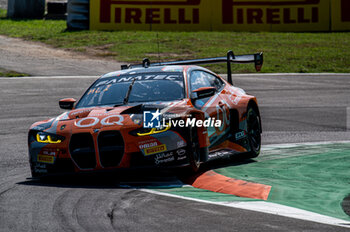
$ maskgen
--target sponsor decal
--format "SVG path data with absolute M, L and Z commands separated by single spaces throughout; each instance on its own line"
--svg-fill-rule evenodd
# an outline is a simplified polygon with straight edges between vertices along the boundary
M 49 148 L 43 147 L 39 154 L 40 155 L 52 156 L 56 157 L 60 155 L 61 153 L 62 155 L 62 150 L 61 150 L 58 148 Z
M 168 152 L 170 153 L 165 153 L 157 154 L 155 157 L 155 164 L 157 165 L 162 163 L 166 163 L 174 161 L 175 159 L 173 152 Z
M 89 117 L 83 118 L 75 122 L 75 125 L 78 127 L 85 128 L 94 126 L 98 123 L 100 122 L 102 126 L 103 124 L 104 126 L 119 125 L 123 125 L 124 117 L 121 115 L 111 115 L 104 118 L 100 121 L 101 120 L 99 118 L 95 117 Z
M 87 117 L 85 118 L 84 118 L 74 123 L 78 127 L 84 128 L 89 127 L 91 127 L 95 125 L 99 122 L 99 119 L 95 117 Z
M 287 24 L 310 23 L 319 23 L 319 9 L 317 6 L 320 2 L 320 0 L 305 0 L 283 1 L 274 1 L 276 2 L 268 1 L 252 2 L 240 0 L 223 0 L 223 12 L 222 16 L 223 24 L 233 24 L 235 19 L 237 24 L 244 24 L 245 22 L 249 24 Z M 296 4 L 300 7 L 295 7 Z M 294 17 L 295 14 L 298 17 Z
M 108 116 L 102 119 L 101 122 L 102 125 L 123 125 L 122 122 L 124 121 L 124 117 L 120 115 L 112 115 Z
M 45 155 L 52 156 L 56 156 L 56 151 L 50 150 L 42 150 L 42 154 Z
M 178 141 L 177 144 L 177 148 L 181 148 L 186 146 L 186 142 L 182 140 L 180 141 Z
M 235 135 L 235 139 L 238 140 L 239 140 L 245 137 L 246 134 L 245 131 L 240 131 L 242 132 L 237 132 Z
M 210 0 L 175 0 L 133 1 L 127 0 L 123 1 L 117 0 L 95 0 L 90 2 L 90 29 L 97 30 L 195 30 L 216 30 L 271 31 L 328 31 L 334 29 L 330 27 L 331 19 L 337 19 L 337 24 L 345 23 L 350 21 L 349 10 L 350 5 L 348 0 L 255 0 L 220 0 L 216 1 Z
M 182 149 L 180 149 L 176 151 L 177 155 L 177 159 L 178 161 L 183 160 L 187 158 L 186 154 L 186 150 Z
M 152 25 L 156 28 L 164 28 L 164 26 L 174 26 L 179 25 L 177 27 L 185 25 L 199 24 L 199 6 L 202 0 L 188 0 L 178 1 L 174 0 L 166 1 L 162 0 L 148 1 L 128 1 L 106 0 L 96 0 L 90 2 L 90 28 L 93 29 L 111 28 L 113 26 L 120 29 L 124 29 L 128 26 L 134 25 L 141 29 L 145 26 Z
M 110 84 L 100 87 L 95 88 L 91 88 L 87 94 L 87 95 L 94 94 L 99 94 L 99 93 L 108 91 L 112 85 Z
M 34 167 L 36 168 L 45 169 L 46 169 L 46 164 L 44 164 L 36 163 Z
M 54 156 L 49 155 L 45 155 L 39 154 L 37 157 L 37 162 L 46 163 L 53 164 L 54 162 Z
M 178 156 L 184 156 L 186 154 L 186 150 L 182 149 L 180 149 L 176 151 Z
M 144 149 L 144 153 L 146 156 L 162 152 L 166 151 L 167 149 L 165 144 L 163 144 L 161 145 L 148 148 L 146 148 Z
M 158 145 L 158 142 L 155 141 L 155 142 L 140 144 L 139 147 L 141 149 L 145 149 L 154 147 Z
M 46 168 L 46 164 L 44 164 L 36 163 L 34 167 L 34 172 L 39 173 L 46 173 L 48 172 Z
M 93 94 L 99 93 L 102 91 L 96 92 L 96 90 L 95 89 L 101 86 L 107 85 L 107 86 L 119 83 L 126 82 L 130 82 L 136 79 L 136 81 L 161 80 L 178 81 L 182 81 L 183 77 L 179 74 L 166 74 L 150 75 L 146 75 L 142 74 L 144 75 L 126 75 L 108 78 L 107 80 L 103 80 L 99 82 L 95 85 L 93 90 L 90 90 L 92 95 L 92 92 Z
M 34 168 L 34 172 L 37 173 L 47 173 L 49 172 L 45 169 L 42 169 Z
M 137 118 L 132 118 L 133 122 L 138 125 L 141 125 L 142 121 L 141 119 Z
M 209 154 L 209 158 L 212 159 L 221 158 L 232 154 L 232 151 L 226 150 L 219 150 L 221 151 L 217 151 Z

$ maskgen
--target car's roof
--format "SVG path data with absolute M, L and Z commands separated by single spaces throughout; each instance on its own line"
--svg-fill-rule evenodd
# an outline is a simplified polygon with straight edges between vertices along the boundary
M 194 65 L 188 66 L 174 65 L 171 65 L 167 66 L 155 66 L 146 68 L 142 67 L 140 68 L 136 68 L 126 69 L 118 71 L 108 73 L 100 77 L 103 78 L 108 78 L 114 76 L 126 75 L 131 74 L 151 73 L 168 72 L 166 73 L 173 72 L 177 72 L 175 73 L 183 72 L 186 67 L 191 68 L 196 68 L 206 70 L 205 68 L 198 66 L 192 66 Z

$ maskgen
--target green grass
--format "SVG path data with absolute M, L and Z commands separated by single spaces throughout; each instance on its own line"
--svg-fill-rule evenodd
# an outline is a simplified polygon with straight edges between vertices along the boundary
M 0 77 L 19 77 L 30 76 L 30 75 L 22 73 L 14 72 L 16 71 L 11 71 L 3 69 L 0 68 Z
M 110 58 L 127 63 L 139 63 L 143 58 L 147 57 L 154 61 L 158 61 L 158 46 L 157 41 L 159 41 L 160 61 L 225 56 L 227 50 L 231 49 L 237 54 L 253 53 L 263 51 L 265 56 L 265 61 L 262 72 L 294 72 L 298 73 L 327 72 L 350 72 L 350 33 L 274 33 L 226 32 L 169 32 L 95 31 L 66 32 L 66 21 L 37 20 L 19 21 L 4 19 L 0 19 L 0 34 L 42 42 L 57 47 L 85 53 L 94 56 Z M 234 65 L 234 72 L 241 72 L 245 73 L 256 72 L 252 64 Z M 213 70 L 220 72 L 225 72 L 225 65 L 214 65 Z

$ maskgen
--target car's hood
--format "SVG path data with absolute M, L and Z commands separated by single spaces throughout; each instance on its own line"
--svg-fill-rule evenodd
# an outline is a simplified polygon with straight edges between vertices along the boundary
M 66 112 L 55 118 L 48 120 L 35 123 L 31 126 L 31 129 L 40 130 L 46 130 L 50 128 L 54 128 L 57 129 L 63 123 L 66 125 L 70 124 L 73 128 L 101 128 L 107 126 L 131 126 L 133 127 L 142 125 L 142 117 L 144 111 L 151 111 L 159 110 L 162 114 L 171 112 L 172 113 L 185 113 L 188 109 L 190 105 L 189 100 L 185 99 L 183 100 L 164 102 L 159 102 L 131 104 L 119 106 L 114 106 L 93 107 L 76 109 Z

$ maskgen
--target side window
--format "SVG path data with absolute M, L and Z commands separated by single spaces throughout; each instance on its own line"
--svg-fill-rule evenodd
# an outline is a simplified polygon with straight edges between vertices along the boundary
M 202 71 L 199 70 L 191 72 L 190 81 L 190 86 L 191 92 L 199 88 L 204 87 L 215 87 L 217 91 L 218 90 L 222 87 L 224 83 L 218 78 L 215 76 L 209 73 Z M 199 99 L 194 102 L 194 106 L 199 109 L 203 107 L 208 101 L 211 97 L 206 97 L 208 98 Z
M 209 73 L 202 71 L 193 71 L 191 74 L 190 81 L 190 85 L 191 91 L 193 91 L 199 88 L 204 87 L 215 87 L 218 91 L 222 87 L 224 83 L 217 77 Z
M 222 80 L 221 80 L 217 77 L 209 73 L 204 72 L 206 73 L 205 74 L 207 77 L 209 81 L 211 87 L 215 87 L 217 91 L 220 90 L 223 85 L 224 84 Z
M 190 81 L 190 85 L 191 91 L 193 91 L 199 88 L 204 87 L 209 87 L 211 86 L 209 81 L 204 72 L 202 71 L 193 71 L 191 74 Z

